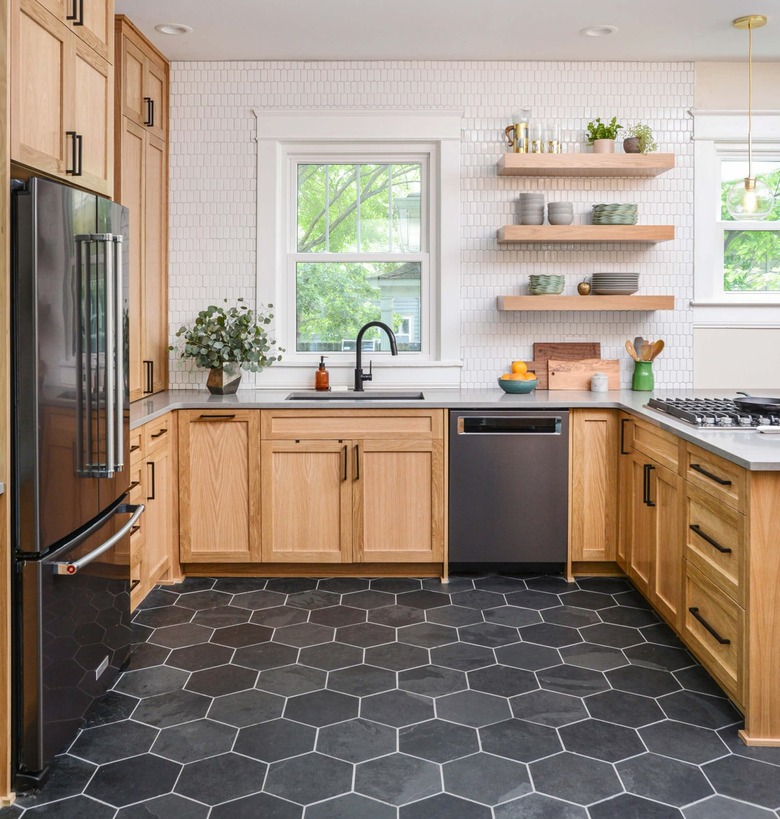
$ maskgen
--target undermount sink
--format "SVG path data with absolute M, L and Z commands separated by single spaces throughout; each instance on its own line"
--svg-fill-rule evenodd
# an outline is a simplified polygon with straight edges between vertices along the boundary
M 310 390 L 290 393 L 285 400 L 334 400 L 343 401 L 347 400 L 376 401 L 399 400 L 403 401 L 412 400 L 423 400 L 425 395 L 421 392 L 407 391 L 371 391 L 357 392 L 353 390 L 343 391 L 320 391 Z

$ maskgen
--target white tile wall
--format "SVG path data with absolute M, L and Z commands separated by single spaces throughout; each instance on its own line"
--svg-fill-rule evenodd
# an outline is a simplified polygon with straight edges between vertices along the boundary
M 655 364 L 656 384 L 669 388 L 693 385 L 692 285 L 693 281 L 693 163 L 689 109 L 694 103 L 694 67 L 692 63 L 456 62 L 179 62 L 171 66 L 170 319 L 172 332 L 214 299 L 255 299 L 256 165 L 252 107 L 275 109 L 440 109 L 463 111 L 461 211 L 461 306 L 463 386 L 491 385 L 512 359 L 531 357 L 532 341 L 601 340 L 604 358 L 621 358 L 623 385 L 630 385 L 631 363 L 622 347 L 627 337 L 665 338 L 667 348 Z M 495 164 L 504 147 L 503 130 L 517 107 L 531 108 L 533 120 L 560 122 L 564 130 L 582 130 L 590 118 L 616 116 L 625 124 L 640 120 L 651 125 L 662 150 L 677 154 L 676 170 L 652 179 L 532 179 L 496 177 Z M 675 224 L 677 239 L 657 245 L 586 245 L 503 248 L 495 243 L 496 227 L 515 221 L 517 193 L 533 189 L 546 190 L 549 198 L 572 200 L 580 222 L 594 202 L 638 201 L 641 224 Z M 599 270 L 640 270 L 642 294 L 674 293 L 676 310 L 656 313 L 499 313 L 495 306 L 496 295 L 524 293 L 528 273 L 565 273 L 568 294 L 584 276 Z M 202 386 L 205 374 L 176 359 L 171 364 L 171 386 Z M 241 385 L 255 386 L 251 374 Z

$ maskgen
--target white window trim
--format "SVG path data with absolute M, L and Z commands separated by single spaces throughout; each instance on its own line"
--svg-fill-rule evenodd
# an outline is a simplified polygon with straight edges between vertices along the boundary
M 717 204 L 720 198 L 720 160 L 730 153 L 747 154 L 747 111 L 694 111 L 694 176 L 695 180 L 694 211 L 695 246 L 694 255 L 694 327 L 780 327 L 780 295 L 725 293 L 716 280 L 716 272 L 722 269 L 722 255 L 718 256 L 719 236 L 724 224 L 717 218 Z M 753 113 L 754 154 L 769 153 L 780 156 L 780 112 L 762 111 Z M 740 222 L 735 224 L 747 228 L 766 229 L 768 224 L 761 222 Z
M 378 151 L 409 150 L 409 145 L 430 156 L 429 173 L 432 181 L 438 180 L 438 197 L 431 218 L 431 269 L 429 274 L 432 323 L 428 357 L 417 354 L 413 357 L 376 355 L 373 386 L 378 388 L 423 385 L 439 387 L 459 387 L 461 360 L 460 299 L 460 166 L 461 114 L 453 112 L 363 111 L 272 111 L 252 109 L 256 119 L 257 163 L 257 301 L 275 304 L 277 336 L 293 341 L 280 362 L 263 372 L 257 385 L 276 389 L 311 386 L 319 355 L 294 353 L 294 329 L 287 311 L 290 295 L 288 213 L 289 156 L 336 148 L 346 156 L 355 151 L 355 143 L 368 143 Z M 352 385 L 354 361 L 335 359 L 327 362 L 332 385 Z

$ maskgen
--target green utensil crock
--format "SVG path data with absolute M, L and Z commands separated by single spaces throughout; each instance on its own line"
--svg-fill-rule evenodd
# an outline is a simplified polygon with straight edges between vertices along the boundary
M 652 367 L 652 362 L 648 361 L 636 361 L 632 382 L 632 389 L 635 391 L 652 391 L 654 388 L 654 379 Z

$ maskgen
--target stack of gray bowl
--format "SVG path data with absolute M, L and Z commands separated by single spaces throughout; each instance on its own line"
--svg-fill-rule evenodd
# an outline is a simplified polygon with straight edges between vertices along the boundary
M 542 225 L 544 222 L 544 216 L 545 202 L 543 193 L 535 193 L 528 192 L 519 194 L 519 214 L 520 224 L 527 225 Z
M 550 202 L 548 205 L 548 221 L 550 225 L 568 225 L 572 224 L 574 217 L 573 208 L 573 204 L 568 202 Z

